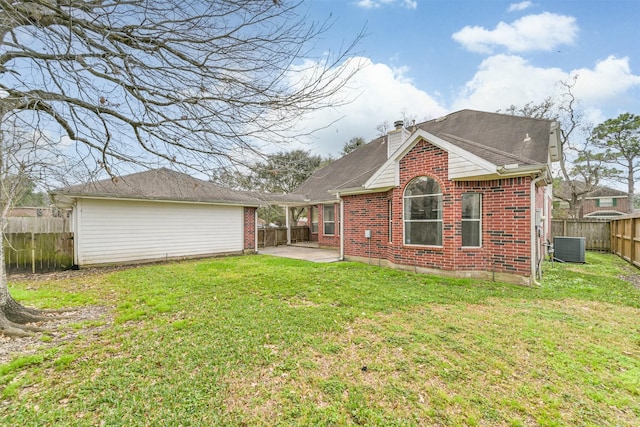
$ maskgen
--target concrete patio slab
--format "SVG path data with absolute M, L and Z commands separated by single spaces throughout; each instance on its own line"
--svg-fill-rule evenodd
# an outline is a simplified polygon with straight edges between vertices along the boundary
M 320 249 L 316 247 L 307 247 L 300 245 L 294 246 L 286 246 L 268 247 L 259 249 L 258 252 L 260 254 L 304 260 L 321 263 L 335 262 L 339 261 L 339 253 L 337 250 L 327 249 Z

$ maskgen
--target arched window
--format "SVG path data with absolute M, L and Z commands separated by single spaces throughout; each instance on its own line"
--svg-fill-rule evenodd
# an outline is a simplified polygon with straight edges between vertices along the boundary
M 412 245 L 424 245 L 441 246 L 443 225 L 442 218 L 442 193 L 439 185 L 433 178 L 422 176 L 414 179 L 406 186 L 403 199 L 404 205 L 404 243 Z

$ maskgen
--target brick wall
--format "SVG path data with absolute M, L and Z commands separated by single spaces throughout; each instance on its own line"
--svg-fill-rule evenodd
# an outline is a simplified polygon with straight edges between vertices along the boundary
M 444 270 L 486 271 L 530 276 L 530 178 L 514 178 L 486 181 L 455 182 L 448 180 L 448 153 L 429 143 L 420 142 L 400 161 L 400 186 L 388 192 L 344 197 L 345 225 L 345 256 L 385 259 L 395 264 Z M 404 245 L 403 230 L 403 194 L 405 186 L 417 176 L 430 176 L 439 183 L 443 196 L 443 246 L 431 247 Z M 470 192 L 482 194 L 482 245 L 478 248 L 462 248 L 461 205 L 462 194 Z M 388 199 L 392 200 L 392 244 L 389 243 Z M 371 240 L 365 239 L 365 230 L 371 230 Z
M 629 207 L 628 198 L 619 198 L 612 198 L 615 202 L 615 206 L 599 206 L 598 199 L 587 199 L 583 201 L 582 208 L 582 216 L 595 212 L 601 211 L 626 213 L 630 212 Z M 607 197 L 603 197 L 603 199 L 608 199 Z
M 352 196 L 343 196 L 345 223 L 344 231 L 345 254 L 353 256 L 379 258 L 387 259 L 389 246 L 389 235 L 388 228 L 389 224 L 388 207 L 388 201 L 392 194 L 391 192 Z M 371 239 L 365 238 L 365 230 L 371 230 Z
M 244 250 L 256 250 L 255 244 L 256 240 L 256 208 L 252 207 L 244 207 Z
M 340 243 L 340 239 L 339 235 L 340 231 L 340 220 L 341 222 L 339 204 L 335 203 L 333 206 L 335 210 L 334 218 L 335 218 L 335 235 L 324 235 L 324 205 L 318 205 L 318 229 L 317 240 L 320 246 L 335 247 L 339 247 Z

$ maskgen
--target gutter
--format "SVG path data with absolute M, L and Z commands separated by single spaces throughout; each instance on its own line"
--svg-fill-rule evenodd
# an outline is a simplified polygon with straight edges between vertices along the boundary
M 159 198 L 146 197 L 126 196 L 121 197 L 115 196 L 101 196 L 51 192 L 50 195 L 54 204 L 59 203 L 63 205 L 71 204 L 73 200 L 84 199 L 98 200 L 121 201 L 154 202 L 167 203 L 190 204 L 228 206 L 249 207 L 253 207 L 257 208 L 261 207 L 268 206 L 260 201 L 247 201 L 246 203 L 241 201 L 207 200 L 185 199 L 179 200 L 175 199 Z
M 546 165 L 536 165 L 520 166 L 517 164 L 512 165 L 507 165 L 501 166 L 496 168 L 496 172 L 502 177 L 517 176 L 522 176 L 523 174 L 538 173 L 542 173 L 544 178 L 549 167 Z
M 363 186 L 358 187 L 347 188 L 340 190 L 336 189 L 332 190 L 328 190 L 330 194 L 335 194 L 339 197 L 340 194 L 345 195 L 356 195 L 374 193 L 381 192 L 385 192 L 395 187 L 393 186 L 388 186 L 373 188 L 366 188 Z

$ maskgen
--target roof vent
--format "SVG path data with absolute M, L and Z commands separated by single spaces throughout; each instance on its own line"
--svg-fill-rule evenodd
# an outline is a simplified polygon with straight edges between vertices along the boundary
M 526 135 L 523 141 L 525 143 L 527 143 L 531 141 L 531 138 L 527 132 Z
M 441 122 L 447 119 L 447 118 L 446 114 L 445 116 L 442 116 L 438 118 L 437 117 L 435 121 L 436 123 Z

